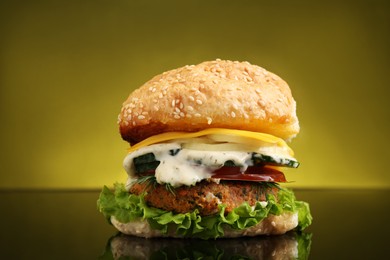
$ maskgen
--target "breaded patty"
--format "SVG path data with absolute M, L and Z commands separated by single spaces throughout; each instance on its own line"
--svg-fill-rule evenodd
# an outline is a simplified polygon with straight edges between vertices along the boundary
M 246 201 L 252 206 L 258 201 L 265 201 L 267 193 L 277 194 L 278 188 L 276 187 L 255 182 L 227 181 L 221 181 L 219 184 L 214 182 L 205 180 L 194 186 L 183 186 L 176 188 L 172 192 L 167 189 L 165 185 L 148 185 L 148 183 L 134 184 L 130 189 L 131 193 L 138 195 L 146 191 L 145 201 L 150 206 L 176 213 L 186 213 L 198 209 L 201 215 L 205 216 L 214 214 L 218 212 L 218 205 L 222 204 L 226 205 L 225 213 L 227 214 Z

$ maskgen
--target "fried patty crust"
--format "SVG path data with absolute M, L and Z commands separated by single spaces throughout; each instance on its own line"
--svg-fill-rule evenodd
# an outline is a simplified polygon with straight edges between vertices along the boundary
M 164 185 L 151 185 L 147 183 L 136 183 L 131 186 L 130 193 L 139 195 L 146 191 L 145 200 L 149 206 L 177 213 L 185 213 L 194 211 L 195 209 L 199 210 L 200 215 L 204 216 L 216 214 L 219 211 L 218 206 L 222 204 L 226 205 L 225 214 L 227 214 L 246 201 L 250 206 L 254 206 L 257 201 L 266 201 L 266 194 L 272 194 L 276 196 L 278 190 L 277 186 L 256 182 L 234 181 L 221 181 L 218 183 L 211 181 L 205 180 L 194 186 L 183 186 L 170 190 Z

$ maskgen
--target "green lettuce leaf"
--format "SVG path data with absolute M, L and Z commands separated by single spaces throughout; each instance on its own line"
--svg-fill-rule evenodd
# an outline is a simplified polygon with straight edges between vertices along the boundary
M 220 205 L 218 214 L 204 217 L 200 216 L 198 210 L 192 212 L 175 214 L 167 211 L 148 206 L 144 200 L 144 195 L 129 194 L 125 188 L 124 184 L 114 184 L 114 192 L 105 186 L 100 195 L 97 203 L 99 211 L 110 221 L 112 215 L 120 222 L 125 223 L 139 219 L 143 219 L 147 220 L 153 229 L 159 230 L 164 234 L 168 232 L 168 228 L 175 230 L 178 235 L 185 236 L 198 237 L 204 239 L 217 238 L 224 235 L 224 227 L 228 226 L 234 229 L 241 230 L 256 225 L 270 214 L 279 215 L 285 212 L 298 212 L 298 230 L 302 230 L 311 224 L 312 218 L 308 204 L 300 201 L 296 201 L 292 191 L 281 187 L 278 192 L 278 202 L 273 194 L 267 194 L 267 205 L 265 206 L 258 202 L 252 207 L 248 203 L 244 203 L 229 213 L 225 214 L 226 205 Z

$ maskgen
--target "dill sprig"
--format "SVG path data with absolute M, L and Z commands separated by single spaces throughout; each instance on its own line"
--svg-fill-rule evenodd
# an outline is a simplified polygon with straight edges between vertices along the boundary
M 272 193 L 272 191 L 275 187 L 278 191 L 282 188 L 277 184 L 279 183 L 271 182 L 255 182 L 252 187 L 256 192 L 256 199 L 259 200 L 260 196 L 267 196 L 268 193 Z
M 140 176 L 136 179 L 134 179 L 131 185 L 138 184 L 146 184 L 143 189 L 144 191 L 148 189 L 148 188 L 152 186 L 153 190 L 154 189 L 159 185 L 154 175 L 143 175 L 145 176 Z M 166 187 L 164 188 L 171 193 L 175 196 L 176 196 L 175 189 L 170 183 L 161 184 Z

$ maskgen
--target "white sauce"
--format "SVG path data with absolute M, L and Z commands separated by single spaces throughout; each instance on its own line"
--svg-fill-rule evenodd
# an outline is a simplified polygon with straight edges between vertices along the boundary
M 188 185 L 186 186 L 194 185 L 204 179 L 211 178 L 211 173 L 205 166 L 201 165 L 196 165 L 190 161 L 188 157 L 185 156 L 185 150 L 181 150 L 174 156 L 170 155 L 168 151 L 160 153 L 154 153 L 156 158 L 160 163 L 155 172 L 156 179 L 159 184 L 164 183 L 168 183 L 175 187 L 183 185 Z
M 238 165 L 243 165 L 241 169 L 243 173 L 248 167 L 252 165 L 250 152 L 222 151 L 200 151 L 196 150 L 182 149 L 180 144 L 176 143 L 165 143 L 163 144 L 157 144 L 141 148 L 138 150 L 126 156 L 123 165 L 128 174 L 130 179 L 135 178 L 133 159 L 141 155 L 149 153 L 153 153 L 155 157 L 160 163 L 155 172 L 156 179 L 159 184 L 168 183 L 175 187 L 183 185 L 189 186 L 194 185 L 198 182 L 212 177 L 212 172 L 223 166 L 224 162 L 231 160 Z M 175 155 L 171 155 L 169 150 L 181 149 L 177 154 Z M 199 164 L 200 160 L 203 164 Z
M 133 163 L 133 159 L 144 154 L 153 153 L 155 157 L 160 163 L 155 171 L 156 180 L 160 184 L 169 183 L 174 187 L 178 187 L 184 185 L 189 186 L 194 185 L 198 182 L 212 177 L 212 172 L 223 166 L 226 161 L 232 161 L 237 165 L 242 165 L 241 170 L 243 173 L 248 166 L 252 166 L 251 151 L 220 151 L 198 150 L 182 148 L 182 143 L 175 142 L 150 145 L 139 149 L 129 154 L 125 157 L 123 165 L 129 176 L 128 185 L 131 183 L 132 179 L 136 177 Z M 267 146 L 258 148 L 261 153 L 274 156 L 279 154 L 283 154 L 280 158 L 281 161 L 284 156 L 284 151 L 280 151 L 279 147 L 276 148 Z M 176 155 L 171 155 L 169 150 L 177 150 L 180 149 Z

